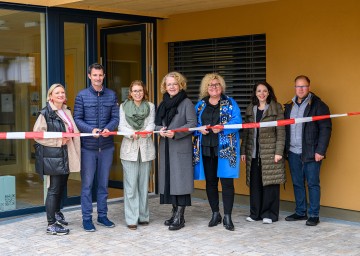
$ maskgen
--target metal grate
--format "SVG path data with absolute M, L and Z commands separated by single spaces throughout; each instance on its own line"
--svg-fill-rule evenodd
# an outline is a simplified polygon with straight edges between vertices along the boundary
M 233 37 L 188 41 L 174 42 L 168 43 L 169 59 L 169 71 L 177 71 L 185 75 L 188 81 L 188 86 L 187 93 L 189 97 L 195 104 L 198 100 L 199 89 L 201 80 L 205 74 L 216 72 L 224 77 L 226 84 L 226 95 L 233 97 L 237 102 L 243 114 L 250 101 L 250 97 L 252 92 L 252 87 L 254 83 L 262 80 L 266 80 L 266 34 L 253 35 Z

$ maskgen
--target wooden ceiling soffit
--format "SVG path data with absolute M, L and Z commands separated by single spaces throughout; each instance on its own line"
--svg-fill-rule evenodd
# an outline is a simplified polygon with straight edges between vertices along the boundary
M 51 7 L 66 4 L 77 2 L 81 2 L 83 0 L 6 0 L 6 2 L 11 3 L 15 3 L 32 5 L 45 6 Z

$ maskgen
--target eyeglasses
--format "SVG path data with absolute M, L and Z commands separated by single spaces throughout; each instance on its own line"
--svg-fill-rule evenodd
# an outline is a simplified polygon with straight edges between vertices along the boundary
M 221 86 L 221 84 L 219 83 L 215 83 L 217 84 L 208 84 L 208 87 L 215 88 L 217 88 Z
M 180 85 L 177 83 L 170 83 L 165 85 L 168 87 L 175 87 Z
M 308 86 L 295 86 L 296 89 L 304 89 L 310 87 Z
M 143 92 L 143 90 L 133 90 L 132 93 L 137 94 L 142 94 Z

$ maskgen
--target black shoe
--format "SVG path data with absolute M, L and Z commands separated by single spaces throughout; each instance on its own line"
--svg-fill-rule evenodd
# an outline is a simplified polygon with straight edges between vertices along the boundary
M 68 223 L 67 221 L 66 221 L 64 216 L 62 212 L 58 211 L 60 212 L 56 212 L 55 215 L 55 217 L 56 221 L 62 225 L 66 225 L 67 227 Z
M 222 218 L 220 213 L 217 211 L 218 212 L 213 212 L 212 217 L 208 225 L 209 227 L 213 227 L 216 226 L 222 222 Z
M 290 215 L 285 218 L 286 221 L 296 221 L 303 220 L 307 220 L 307 215 L 303 216 L 298 215 L 295 213 L 291 215 Z
M 175 205 L 173 205 L 172 211 L 172 215 L 170 219 L 166 220 L 165 219 L 164 225 L 169 226 L 171 225 L 174 220 L 175 215 L 178 207 Z
M 170 224 L 169 229 L 170 230 L 178 230 L 184 227 L 185 225 L 185 221 L 184 216 L 185 206 L 178 206 L 176 211 L 175 216 L 172 223 Z
M 319 222 L 319 217 L 308 217 L 310 218 L 306 221 L 306 225 L 309 226 L 316 226 L 320 221 Z
M 231 216 L 230 214 L 224 214 L 223 223 L 223 225 L 226 229 L 230 231 L 234 231 L 235 227 L 234 229 L 234 225 L 232 221 Z

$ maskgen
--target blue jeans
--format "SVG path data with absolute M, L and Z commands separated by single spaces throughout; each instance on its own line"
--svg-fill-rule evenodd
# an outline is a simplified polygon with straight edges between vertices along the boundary
M 92 204 L 92 189 L 94 181 L 95 173 L 97 174 L 97 188 L 96 192 L 97 196 L 97 209 L 98 217 L 103 217 L 107 216 L 108 181 L 113 158 L 114 146 L 113 147 L 101 150 L 102 151 L 84 149 L 83 147 L 81 150 L 81 180 L 82 184 L 81 189 L 81 202 L 82 214 L 83 220 L 91 220 L 93 211 Z
M 296 154 L 289 151 L 288 157 L 289 165 L 292 179 L 293 183 L 296 206 L 295 210 L 296 214 L 301 216 L 305 216 L 307 212 L 307 201 L 306 194 L 305 181 L 307 182 L 309 197 L 309 205 L 308 213 L 309 217 L 318 217 L 320 208 L 320 171 L 321 161 L 319 162 L 314 161 L 310 162 L 303 162 L 301 158 L 301 154 Z

